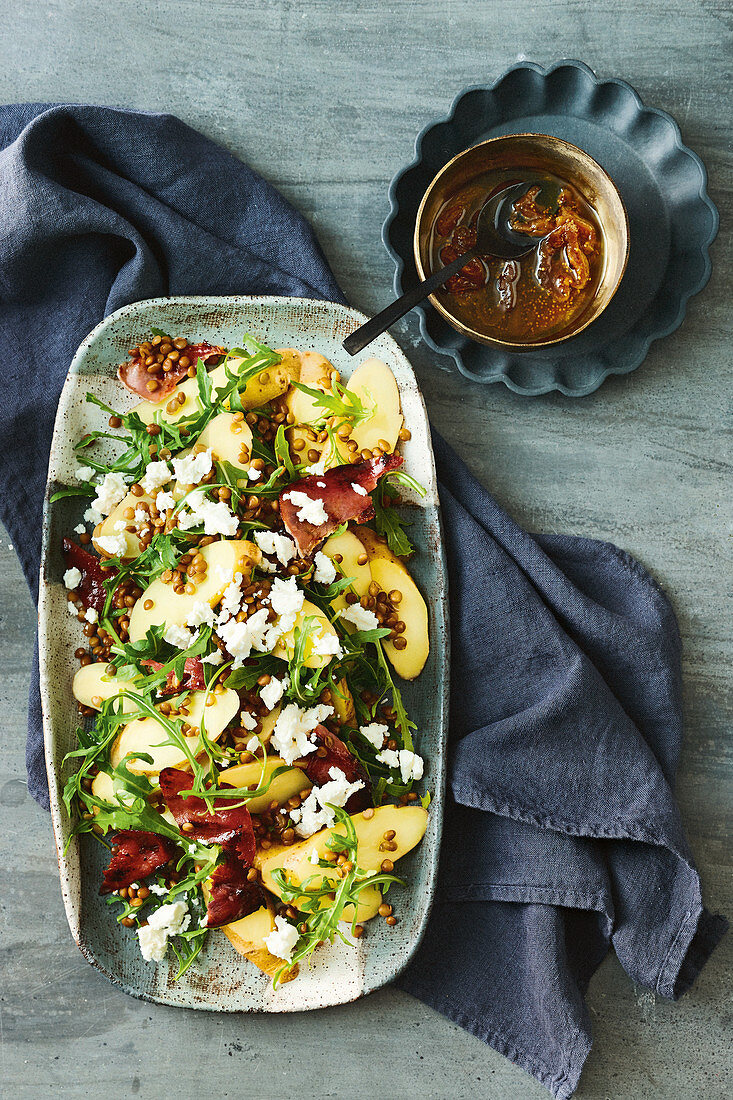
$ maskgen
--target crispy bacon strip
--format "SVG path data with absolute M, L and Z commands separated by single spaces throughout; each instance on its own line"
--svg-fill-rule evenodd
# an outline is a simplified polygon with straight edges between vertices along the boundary
M 380 477 L 402 466 L 403 459 L 398 453 L 373 458 L 357 464 L 334 467 L 321 475 L 309 475 L 281 492 L 279 499 L 281 517 L 288 532 L 295 542 L 302 557 L 309 557 L 320 543 L 343 522 L 365 523 L 374 517 L 374 508 L 369 494 L 374 490 Z M 292 492 L 303 493 L 312 499 L 321 501 L 329 519 L 323 524 L 314 525 L 298 518 L 299 505 L 294 504 L 290 498 Z M 364 490 L 365 495 L 353 488 L 354 484 Z
M 232 852 L 225 849 L 224 861 L 217 866 L 210 880 L 206 925 L 211 928 L 231 923 L 258 909 L 265 901 L 264 892 L 258 884 L 247 879 L 248 870 Z
M 101 570 L 101 560 L 67 538 L 63 538 L 63 554 L 67 568 L 76 567 L 82 573 L 82 579 L 76 590 L 81 601 L 86 609 L 93 608 L 99 615 L 103 611 L 106 595 L 103 585 L 104 580 L 115 575 L 116 570 Z
M 169 862 L 176 855 L 176 846 L 173 841 L 150 831 L 138 830 L 122 830 L 113 835 L 112 842 L 117 848 L 104 874 L 100 894 L 104 895 L 142 880 Z
M 184 691 L 195 691 L 204 690 L 206 686 L 203 666 L 199 657 L 190 657 L 185 660 L 183 677 L 180 681 L 175 678 L 174 670 L 169 671 L 165 685 L 157 690 L 159 695 L 174 694 Z M 147 659 L 140 662 L 143 666 L 149 667 L 154 671 L 158 671 L 163 668 L 163 663 L 151 659 Z
M 350 751 L 346 744 L 322 725 L 318 725 L 313 733 L 320 748 L 327 750 L 323 757 L 317 752 L 304 757 L 301 767 L 314 785 L 321 786 L 330 781 L 330 768 L 339 768 L 349 783 L 360 781 L 364 782 L 364 788 L 352 794 L 345 806 L 348 813 L 357 813 L 373 804 L 371 784 L 368 774 L 360 762 Z
M 160 786 L 164 801 L 175 818 L 180 829 L 185 825 L 192 825 L 193 829 L 185 833 L 187 837 L 205 844 L 219 844 L 231 851 L 245 867 L 251 866 L 255 851 L 255 838 L 249 810 L 243 805 L 238 806 L 225 799 L 215 799 L 214 812 L 210 813 L 205 801 L 197 796 L 184 797 L 181 792 L 192 789 L 193 775 L 174 768 L 165 768 L 160 774 Z
M 158 403 L 170 396 L 178 382 L 186 376 L 189 365 L 196 365 L 199 358 L 206 362 L 212 357 L 224 354 L 225 348 L 212 346 L 205 342 L 185 347 L 181 353 L 182 357 L 188 358 L 189 363 L 181 367 L 177 361 L 169 372 L 159 371 L 154 375 L 149 374 L 142 360 L 138 354 L 118 368 L 118 378 L 132 392 L 148 400 Z M 151 393 L 146 386 L 153 378 L 159 385 Z

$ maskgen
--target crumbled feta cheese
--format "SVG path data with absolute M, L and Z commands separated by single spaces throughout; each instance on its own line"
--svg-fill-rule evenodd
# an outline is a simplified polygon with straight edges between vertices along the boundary
M 67 609 L 70 615 L 77 617 L 78 615 L 78 609 L 73 602 L 69 601 L 67 604 Z
M 385 764 L 388 768 L 396 770 L 399 768 L 399 756 L 397 751 L 386 749 L 385 750 L 377 754 L 376 759 L 379 762 Z
M 243 573 L 237 572 L 226 588 L 221 601 L 220 608 L 219 621 L 220 625 L 229 618 L 237 614 L 240 609 L 243 596 L 243 592 L 241 586 L 243 578 Z M 224 580 L 228 575 L 225 571 L 224 576 L 218 579 Z
M 319 633 L 312 637 L 311 649 L 312 655 L 323 656 L 334 656 L 340 659 L 343 657 L 343 651 L 338 636 L 330 632 L 328 633 Z
M 275 919 L 275 927 L 264 940 L 265 945 L 271 954 L 288 962 L 292 959 L 293 950 L 299 938 L 298 929 L 279 914 Z
M 101 523 L 104 517 L 95 507 L 91 506 L 84 512 L 83 518 L 85 522 L 90 523 L 96 526 Z
M 351 483 L 351 487 L 353 491 L 359 495 L 363 496 L 367 496 L 367 490 L 357 483 Z
M 113 530 L 118 533 L 125 531 L 127 523 L 124 519 L 115 522 L 113 526 Z
M 87 466 L 80 466 L 75 472 L 75 476 L 78 481 L 89 482 L 94 475 L 94 468 Z
M 272 733 L 271 746 L 287 765 L 299 758 L 315 751 L 316 747 L 310 740 L 310 735 L 317 725 L 334 712 L 332 707 L 320 704 L 305 711 L 295 704 L 289 704 L 281 711 Z
M 149 925 L 138 928 L 137 932 L 139 941 L 139 945 L 142 956 L 145 961 L 152 961 L 159 962 L 163 960 L 167 951 L 168 939 L 167 935 L 163 930 L 154 928 Z
M 405 784 L 413 780 L 419 780 L 423 777 L 424 763 L 423 758 L 410 750 L 402 749 L 399 752 L 399 762 L 402 779 Z
M 257 736 L 253 736 L 247 743 L 246 748 L 247 751 L 253 754 L 261 747 L 261 742 Z
M 332 806 L 343 807 L 353 794 L 364 787 L 363 781 L 349 783 L 343 771 L 335 766 L 329 769 L 330 781 L 319 787 L 314 787 L 299 808 L 289 810 L 298 834 L 305 838 L 313 835 L 322 828 L 328 827 L 334 823 L 335 817 Z
M 146 493 L 151 494 L 154 490 L 162 487 L 170 482 L 173 475 L 166 461 L 152 461 L 147 467 L 144 474 L 139 483 Z
M 399 751 L 391 750 L 385 750 L 376 755 L 376 760 L 392 770 L 400 770 L 402 780 L 405 784 L 413 780 L 419 780 L 423 777 L 424 763 L 423 758 L 410 750 L 400 749 Z
M 301 610 L 304 602 L 304 593 L 298 589 L 296 578 L 292 576 L 286 580 L 278 577 L 272 583 L 269 600 L 271 608 L 279 615 L 295 615 Z
M 150 519 L 149 513 L 142 508 L 136 508 L 134 514 L 133 518 L 138 527 L 148 524 Z
M 309 475 L 322 477 L 325 472 L 327 459 L 322 455 L 318 461 L 304 468 L 304 472 Z M 318 487 L 323 487 L 323 482 L 322 484 Z
M 266 608 L 262 608 L 241 623 L 232 618 L 227 622 L 221 622 L 221 616 L 217 626 L 217 632 L 224 642 L 233 659 L 232 668 L 239 668 L 249 656 L 253 648 L 263 652 L 267 651 L 267 637 L 268 629 Z
M 151 893 L 157 896 L 163 896 L 167 895 L 169 891 L 167 887 L 161 886 L 156 883 L 149 883 L 148 888 Z
M 309 857 L 309 862 L 313 865 L 318 865 L 320 861 L 320 856 L 315 846 L 311 851 Z
M 190 627 L 194 628 L 204 625 L 213 627 L 214 623 L 214 612 L 210 605 L 204 601 L 199 600 L 195 601 L 186 619 L 186 625 Z
M 269 531 L 254 531 L 254 541 L 263 553 L 274 555 L 283 566 L 287 566 L 297 555 L 297 549 L 293 540 L 283 535 Z
M 214 666 L 221 664 L 223 661 L 223 655 L 218 649 L 205 657 L 201 658 L 201 664 L 208 664 Z
M 71 567 L 64 573 L 63 582 L 66 588 L 71 591 L 75 590 L 82 580 L 82 573 L 77 567 Z
M 178 624 L 173 624 L 167 627 L 163 635 L 163 640 L 178 649 L 184 650 L 190 647 L 193 641 L 193 636 L 191 632 L 184 627 Z
M 341 618 L 354 624 L 359 631 L 368 631 L 379 627 L 379 621 L 373 611 L 361 607 L 358 602 L 343 609 L 339 613 Z
M 240 714 L 240 724 L 243 728 L 251 731 L 257 726 L 257 719 L 247 711 L 243 710 Z
M 178 900 L 171 903 L 163 904 L 148 917 L 148 924 L 138 930 L 139 946 L 144 959 L 148 961 L 162 961 L 166 954 L 169 937 L 185 931 L 190 923 L 191 917 L 184 901 Z M 151 885 L 150 890 L 157 895 L 167 893 L 164 889 Z
M 178 512 L 178 527 L 182 530 L 186 530 L 203 525 L 205 535 L 222 535 L 229 538 L 236 534 L 238 526 L 238 520 L 228 505 L 222 501 L 214 502 L 209 499 L 203 490 L 192 494 L 186 499 L 187 512 Z
M 286 494 L 284 499 L 289 499 L 297 509 L 296 516 L 302 522 L 306 522 L 314 526 L 320 526 L 328 521 L 328 515 L 325 509 L 323 500 L 319 498 L 314 498 L 305 493 L 293 490 Z
M 108 472 L 101 483 L 97 488 L 97 494 L 90 507 L 103 515 L 109 515 L 127 493 L 127 484 L 122 474 L 115 472 Z
M 74 532 L 81 535 L 86 533 L 86 526 L 83 524 L 79 524 L 74 528 Z
M 93 608 L 88 608 L 85 612 L 84 617 L 87 622 L 91 624 L 97 623 L 98 619 L 98 612 Z
M 250 465 L 247 470 L 247 476 L 249 481 L 255 481 L 259 480 L 262 475 L 262 471 L 258 469 L 252 465 Z
M 176 500 L 172 493 L 168 491 L 159 492 L 155 498 L 155 503 L 158 510 L 161 513 L 165 512 L 170 509 L 174 509 L 176 504 Z M 137 510 L 135 514 L 137 516 Z
M 210 472 L 213 466 L 212 453 L 210 448 L 196 455 L 191 454 L 182 458 L 174 458 L 172 462 L 175 476 L 178 481 L 185 485 L 196 485 Z
M 267 685 L 261 688 L 260 698 L 270 712 L 280 700 L 289 685 L 289 679 L 286 675 L 282 680 L 272 677 Z
M 387 725 L 378 723 L 372 723 L 368 725 L 360 727 L 359 731 L 376 749 L 381 749 L 385 737 L 388 733 L 389 729 Z
M 315 570 L 313 579 L 317 582 L 322 584 L 329 585 L 336 579 L 336 569 L 331 559 L 319 550 L 315 555 L 314 559 Z
M 111 535 L 101 536 L 96 539 L 96 544 L 99 549 L 112 556 L 121 557 L 126 553 L 127 547 L 127 540 L 123 534 L 115 534 Z
M 182 900 L 178 900 L 163 905 L 148 916 L 148 927 L 165 931 L 167 935 L 175 935 L 187 929 L 191 919 L 186 903 Z

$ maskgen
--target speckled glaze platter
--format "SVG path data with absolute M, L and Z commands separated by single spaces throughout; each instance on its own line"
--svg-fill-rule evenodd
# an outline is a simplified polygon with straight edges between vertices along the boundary
M 405 498 L 412 514 L 411 537 L 419 549 L 410 568 L 428 603 L 430 618 L 430 659 L 416 683 L 404 685 L 404 698 L 419 731 L 418 747 L 426 762 L 424 787 L 433 793 L 427 832 L 421 844 L 399 864 L 409 885 L 399 893 L 399 922 L 392 930 L 381 921 L 372 921 L 367 934 L 352 946 L 339 943 L 321 948 L 296 980 L 273 992 L 269 978 L 236 954 L 223 933 L 213 933 L 194 967 L 177 983 L 170 963 L 144 963 L 135 938 L 119 927 L 98 891 L 106 859 L 103 847 L 88 835 L 67 844 L 70 826 L 60 796 L 69 771 L 61 762 L 74 743 L 78 717 L 71 689 L 79 624 L 67 614 L 60 540 L 80 521 L 84 506 L 71 497 L 49 504 L 54 488 L 70 479 L 76 466 L 72 445 L 86 431 L 103 426 L 104 414 L 83 398 L 89 390 L 116 408 L 132 407 L 136 399 L 121 388 L 115 370 L 137 338 L 153 326 L 227 346 L 236 346 L 247 331 L 270 346 L 318 350 L 348 377 L 357 365 L 341 348 L 342 339 L 367 318 L 339 304 L 296 298 L 257 297 L 153 299 L 127 306 L 108 317 L 88 336 L 75 355 L 59 404 L 52 447 L 45 503 L 39 610 L 39 646 L 46 761 L 62 892 L 70 930 L 85 958 L 115 984 L 134 996 L 165 1004 L 221 1011 L 295 1012 L 349 1002 L 393 980 L 407 964 L 418 945 L 426 924 L 436 880 L 445 777 L 448 665 L 446 574 L 435 471 L 425 406 L 409 362 L 391 337 L 382 335 L 365 354 L 382 357 L 396 376 L 404 414 L 413 436 L 403 449 L 406 470 L 427 487 L 426 498 Z
M 711 271 L 709 248 L 718 230 L 718 212 L 707 193 L 706 169 L 697 155 L 684 145 L 676 121 L 663 111 L 645 106 L 634 89 L 622 80 L 599 80 L 588 66 L 578 61 L 563 61 L 546 69 L 529 61 L 515 65 L 490 85 L 466 88 L 455 98 L 448 117 L 430 122 L 417 137 L 414 161 L 395 176 L 389 188 L 390 211 L 382 230 L 383 241 L 395 263 L 394 292 L 400 296 L 418 281 L 413 255 L 413 234 L 419 203 L 433 177 L 455 154 L 484 140 L 506 134 L 541 133 L 563 138 L 585 150 L 604 168 L 619 189 L 630 220 L 630 260 L 618 292 L 604 313 L 580 334 L 553 348 L 517 353 L 478 344 L 457 333 L 429 304 L 418 307 L 422 335 L 432 349 L 452 357 L 461 374 L 478 383 L 502 382 L 519 395 L 538 395 L 556 390 L 572 397 L 594 392 L 610 374 L 628 374 L 642 363 L 652 342 L 673 332 L 683 321 L 688 300 L 706 285 Z

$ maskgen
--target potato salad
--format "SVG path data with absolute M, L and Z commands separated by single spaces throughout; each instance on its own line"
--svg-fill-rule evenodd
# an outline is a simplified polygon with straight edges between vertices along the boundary
M 226 934 L 234 949 L 279 984 L 296 978 L 299 966 L 337 937 L 353 945 L 376 916 L 392 928 L 400 919 L 398 862 L 425 835 L 430 794 L 419 789 L 424 767 L 416 729 L 403 704 L 399 683 L 418 677 L 429 654 L 428 609 L 405 563 L 414 553 L 401 492 L 424 492 L 402 469 L 401 444 L 410 438 L 393 373 L 377 358 L 364 361 L 345 384 L 332 364 L 316 351 L 272 350 L 248 336 L 231 349 L 154 330 L 135 346 L 118 372 L 121 385 L 142 399 L 128 412 L 118 411 L 88 393 L 109 423 L 78 440 L 76 475 L 55 495 L 79 498 L 81 521 L 63 542 L 68 609 L 80 625 L 73 690 L 82 717 L 63 798 L 76 834 L 89 832 L 110 851 L 100 888 L 123 935 L 136 936 L 142 957 L 152 964 L 167 960 L 176 979 L 194 964 L 208 935 Z

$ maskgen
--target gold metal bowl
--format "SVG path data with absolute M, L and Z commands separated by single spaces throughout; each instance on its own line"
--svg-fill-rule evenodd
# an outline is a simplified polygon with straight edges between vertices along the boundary
M 576 188 L 595 211 L 603 235 L 604 247 L 603 268 L 595 295 L 567 330 L 543 340 L 528 342 L 513 342 L 473 329 L 457 318 L 435 293 L 429 297 L 433 307 L 460 333 L 480 343 L 515 351 L 528 351 L 560 343 L 579 333 L 599 317 L 614 296 L 626 268 L 629 250 L 629 226 L 625 208 L 615 184 L 597 162 L 577 146 L 556 137 L 540 134 L 515 134 L 489 139 L 461 152 L 446 164 L 434 178 L 426 191 L 419 208 L 414 231 L 414 253 L 418 276 L 422 281 L 431 274 L 430 257 L 431 231 L 440 210 L 450 194 L 488 170 L 499 168 L 532 170 L 553 174 Z

